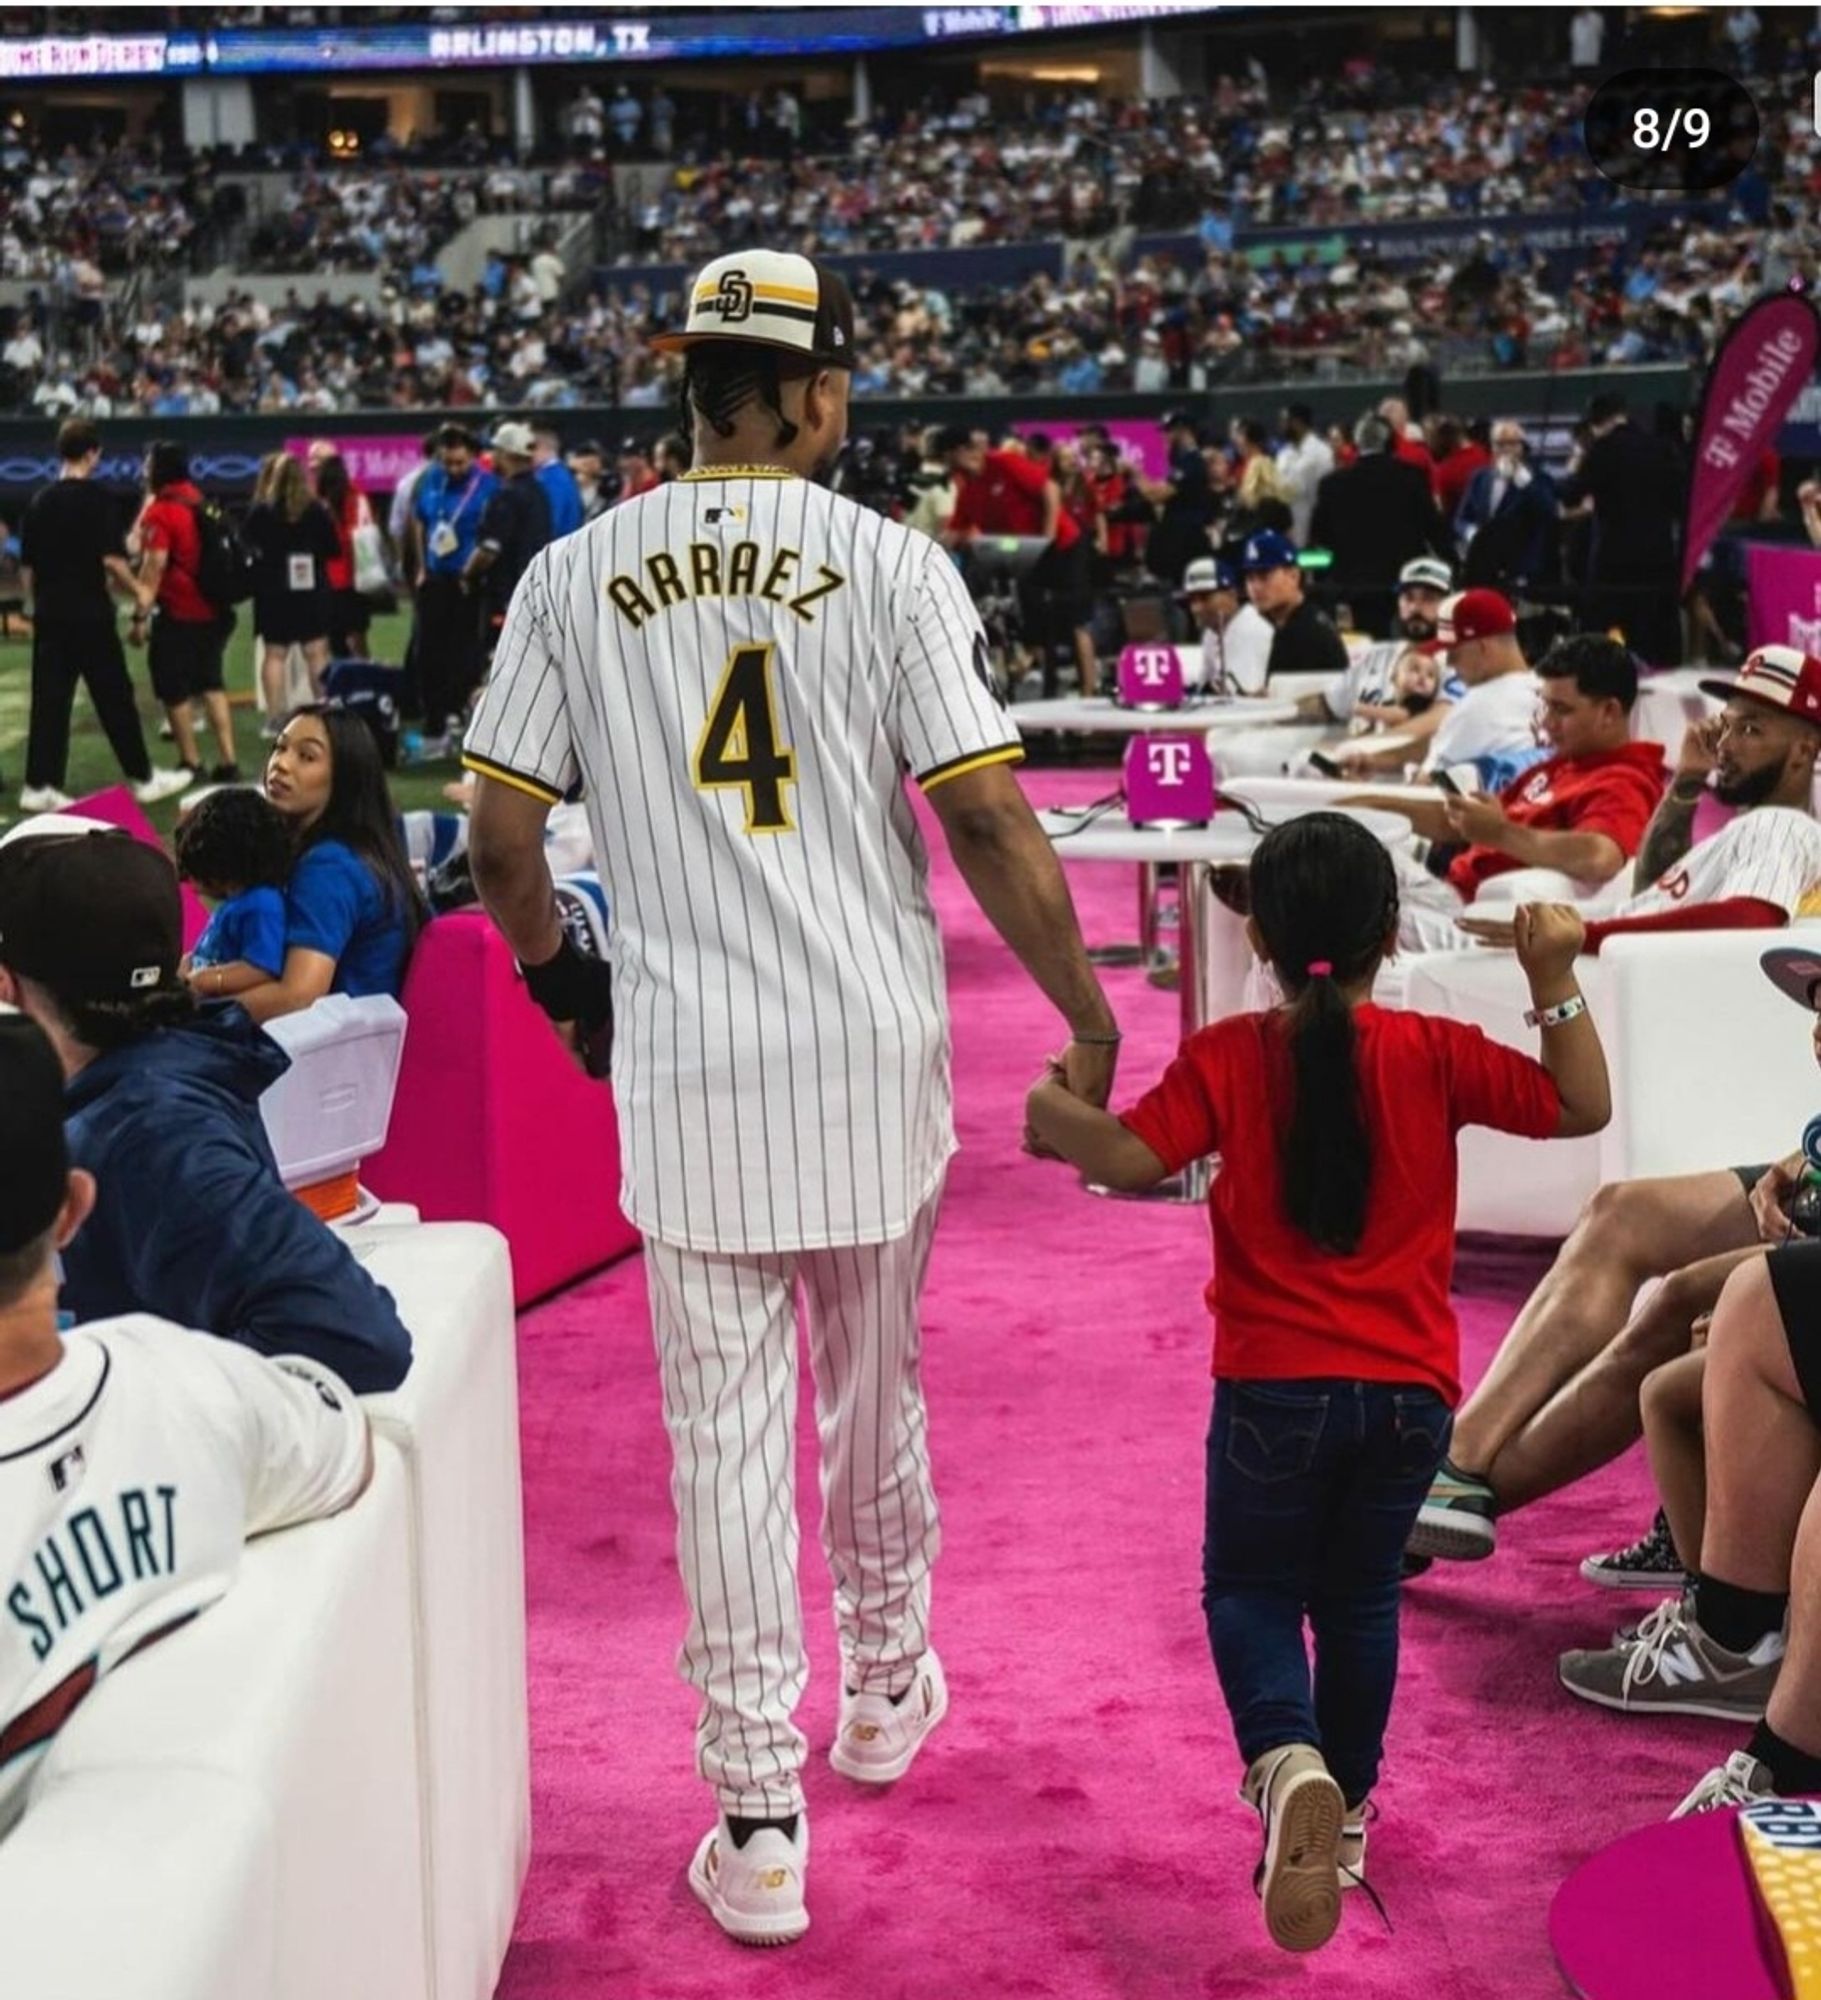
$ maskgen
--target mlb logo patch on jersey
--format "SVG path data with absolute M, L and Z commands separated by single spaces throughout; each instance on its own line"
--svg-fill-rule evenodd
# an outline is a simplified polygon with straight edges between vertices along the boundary
M 53 1489 L 60 1493 L 67 1491 L 80 1480 L 85 1469 L 85 1455 L 82 1447 L 78 1445 L 51 1461 L 48 1471 Z

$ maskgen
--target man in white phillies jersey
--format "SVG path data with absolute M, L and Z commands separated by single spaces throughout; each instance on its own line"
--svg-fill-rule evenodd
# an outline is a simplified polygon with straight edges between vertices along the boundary
M 63 1135 L 63 1076 L 50 1042 L 31 1020 L 14 1014 L 0 1024 L 0 1413 L 0 1837 L 27 1807 L 30 1778 L 51 1739 L 99 1678 L 218 1599 L 234 1580 L 245 1537 L 340 1510 L 364 1491 L 371 1467 L 367 1420 L 353 1393 L 319 1362 L 267 1359 L 242 1346 L 141 1314 L 96 1322 L 59 1334 L 55 1254 L 78 1231 L 94 1200 L 94 1180 L 69 1168 Z
M 748 1943 L 786 1943 L 807 1928 L 801 1734 L 791 1718 L 805 1684 L 792 1474 L 796 1289 L 802 1287 L 816 1382 L 825 1520 L 844 1670 L 833 1766 L 861 1783 L 899 1778 L 946 1707 L 946 1683 L 929 1639 L 929 1572 L 939 1544 L 919 1374 L 918 1300 L 953 1138 L 944 962 L 906 772 L 924 789 L 970 892 L 1073 1032 L 1064 1062 L 1095 1103 L 1106 1102 L 1118 1039 L 1054 856 L 1010 771 L 1019 740 L 992 687 L 981 623 L 949 559 L 931 539 L 825 490 L 846 426 L 854 315 L 844 284 L 805 257 L 756 251 L 714 260 L 695 280 L 683 333 L 697 465 L 685 478 L 623 504 L 536 558 L 515 596 L 466 750 L 478 782 L 470 842 L 476 885 L 548 1013 L 598 1033 L 610 1015 L 627 1210 L 644 1233 L 690 1617 L 680 1666 L 702 1697 L 696 1755 L 722 1814 L 695 1854 L 690 1882 L 725 1930 Z M 609 973 L 594 978 L 562 943 L 542 841 L 546 813 L 579 788 L 613 915 Z
M 1597 950 L 1610 935 L 1666 930 L 1772 927 L 1792 919 L 1821 884 L 1821 826 L 1813 816 L 1812 798 L 1821 743 L 1821 660 L 1785 646 L 1765 646 L 1748 656 L 1736 679 L 1705 681 L 1702 690 L 1727 703 L 1720 715 L 1689 726 L 1671 782 L 1642 840 L 1631 878 L 1618 877 L 1589 906 L 1588 949 Z M 1737 810 L 1734 819 L 1699 843 L 1692 842 L 1694 815 L 1710 783 L 1716 799 Z M 1501 919 L 1468 915 L 1458 920 L 1460 929 L 1491 944 L 1509 944 L 1509 924 Z

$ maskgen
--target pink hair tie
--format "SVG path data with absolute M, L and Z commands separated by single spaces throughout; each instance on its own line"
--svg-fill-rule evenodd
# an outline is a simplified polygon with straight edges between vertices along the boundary
M 1312 961 L 1307 968 L 1307 975 L 1312 978 L 1332 976 L 1333 968 L 1330 961 Z

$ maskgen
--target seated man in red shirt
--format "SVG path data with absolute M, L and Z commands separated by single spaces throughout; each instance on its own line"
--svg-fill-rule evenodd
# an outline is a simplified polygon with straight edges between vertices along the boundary
M 984 536 L 1041 537 L 1049 546 L 1019 587 L 1021 616 L 1026 640 L 1046 661 L 1053 649 L 1074 650 L 1085 685 L 1097 681 L 1090 642 L 1085 659 L 1075 634 L 1084 634 L 1093 614 L 1086 545 L 1077 522 L 1063 507 L 1061 491 L 1050 456 L 1029 451 L 1016 436 L 1008 436 L 998 447 L 988 448 L 976 434 L 957 427 L 941 434 L 937 449 L 956 481 L 956 504 L 942 538 L 946 546 L 964 548 Z
M 1587 950 L 1595 953 L 1610 936 L 1664 930 L 1779 927 L 1788 922 L 1821 879 L 1821 828 L 1812 813 L 1812 793 L 1821 744 L 1821 659 L 1787 646 L 1766 646 L 1749 655 L 1736 681 L 1703 681 L 1702 690 L 1727 702 L 1721 715 L 1689 727 L 1672 781 L 1644 837 L 1626 896 L 1612 883 L 1587 926 Z M 1715 798 L 1737 811 L 1730 823 L 1698 844 L 1692 841 L 1694 814 L 1711 776 Z M 1499 917 L 1468 915 L 1458 928 L 1486 943 L 1509 946 L 1512 926 Z
M 1628 740 L 1638 683 L 1636 662 L 1621 644 L 1591 633 L 1559 641 L 1539 666 L 1539 734 L 1554 755 L 1523 772 L 1499 793 L 1407 801 L 1375 796 L 1371 802 L 1402 813 L 1438 848 L 1455 849 L 1443 877 L 1405 861 L 1399 950 L 1454 950 L 1464 944 L 1458 919 L 1488 881 L 1521 870 L 1545 868 L 1584 886 L 1583 895 L 1618 876 L 1638 849 L 1664 791 L 1662 746 Z

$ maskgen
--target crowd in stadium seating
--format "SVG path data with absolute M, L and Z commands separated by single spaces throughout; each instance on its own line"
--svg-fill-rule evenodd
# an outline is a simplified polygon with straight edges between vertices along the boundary
M 918 116 L 881 117 L 854 137 L 851 158 L 794 157 L 767 138 L 763 157 L 702 159 L 683 132 L 668 186 L 621 217 L 627 258 L 676 264 L 753 240 L 852 254 L 1066 238 L 1076 246 L 1064 274 L 970 288 L 860 276 L 864 340 L 856 394 L 1178 391 L 1249 379 L 1398 372 L 1425 361 L 1449 370 L 1630 364 L 1700 358 L 1746 299 L 1794 280 L 1821 285 L 1813 206 L 1821 196 L 1821 138 L 1788 91 L 1766 84 L 1766 176 L 1739 183 L 1728 207 L 1686 233 L 1582 251 L 1570 267 L 1490 228 L 1462 251 L 1397 261 L 1354 245 L 1259 260 L 1234 248 L 1234 226 L 1483 216 L 1610 201 L 1615 190 L 1578 163 L 1562 92 L 1454 82 L 1414 104 L 1379 103 L 1380 80 L 1360 73 L 1282 113 L 1269 110 L 1258 82 L 1223 80 L 1211 97 L 1143 108 L 1078 97 L 1024 123 L 995 122 L 982 95 Z M 617 398 L 635 407 L 669 403 L 672 384 L 639 337 L 670 301 L 634 284 L 577 302 L 554 291 L 530 259 L 496 263 L 473 297 L 443 289 L 433 261 L 440 246 L 478 212 L 593 206 L 609 183 L 598 158 L 552 174 L 503 165 L 440 174 L 360 167 L 307 172 L 281 211 L 254 224 L 245 261 L 255 270 L 300 273 L 297 302 L 264 316 L 248 308 L 101 324 L 103 277 L 184 243 L 207 184 L 137 180 L 128 161 L 40 163 L 0 139 L 0 274 L 45 281 L 0 370 L 0 407 L 96 413 L 387 406 L 505 400 L 540 406 Z M 366 308 L 314 300 L 304 272 L 379 271 L 389 292 Z M 1132 254 L 1129 227 L 1174 228 L 1196 247 Z M 1773 202 L 1771 183 L 1801 192 Z

